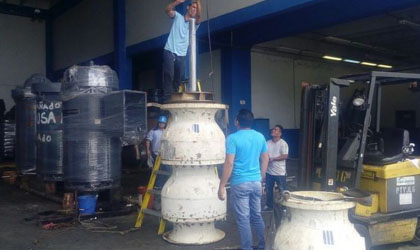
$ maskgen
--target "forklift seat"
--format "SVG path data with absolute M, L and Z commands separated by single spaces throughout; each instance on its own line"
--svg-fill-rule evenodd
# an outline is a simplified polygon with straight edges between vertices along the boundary
M 378 166 L 382 166 L 398 162 L 403 160 L 405 156 L 403 152 L 403 148 L 409 146 L 409 131 L 402 129 L 387 128 L 380 130 L 382 131 L 372 138 L 371 138 L 366 147 L 364 160 L 364 164 L 374 165 Z

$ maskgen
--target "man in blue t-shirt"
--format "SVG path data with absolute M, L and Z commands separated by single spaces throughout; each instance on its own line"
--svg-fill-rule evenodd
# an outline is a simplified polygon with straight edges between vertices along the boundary
M 265 226 L 261 214 L 261 205 L 262 187 L 261 182 L 265 176 L 269 159 L 267 151 L 267 145 L 264 136 L 260 133 L 251 129 L 254 117 L 249 110 L 241 109 L 238 114 L 235 121 L 235 125 L 238 129 L 238 131 L 228 136 L 226 142 L 226 155 L 225 162 L 223 166 L 223 172 L 218 191 L 218 198 L 223 201 L 226 197 L 226 191 L 225 187 L 230 177 L 232 202 L 240 235 L 242 249 L 248 250 L 252 250 L 252 234 L 250 224 L 255 228 L 258 238 L 258 249 L 264 249 L 265 244 L 264 237 Z
M 200 0 L 193 0 L 187 7 L 187 13 L 183 16 L 173 9 L 177 6 L 185 2 L 187 0 L 176 0 L 166 6 L 165 11 L 169 17 L 173 19 L 173 23 L 169 35 L 167 42 L 164 48 L 163 57 L 163 82 L 164 102 L 168 99 L 173 92 L 177 92 L 181 81 L 185 71 L 186 57 L 189 44 L 189 21 L 192 17 L 196 19 L 196 25 L 200 24 L 201 6 Z

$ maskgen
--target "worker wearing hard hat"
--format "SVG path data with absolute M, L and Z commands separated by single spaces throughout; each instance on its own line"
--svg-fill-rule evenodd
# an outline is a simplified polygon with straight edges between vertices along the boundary
M 168 100 L 170 96 L 173 92 L 177 92 L 185 71 L 186 57 L 189 45 L 189 21 L 192 17 L 196 19 L 197 29 L 200 22 L 201 8 L 200 0 L 187 1 L 185 0 L 176 0 L 166 6 L 165 11 L 168 16 L 173 19 L 172 27 L 171 28 L 168 39 L 164 48 L 163 57 L 163 81 L 164 101 Z M 175 10 L 175 7 L 185 2 L 188 2 L 186 14 L 183 16 Z
M 159 153 L 160 146 L 163 133 L 166 127 L 167 121 L 167 117 L 163 115 L 162 115 L 158 117 L 157 124 L 152 130 L 150 130 L 146 137 L 146 152 L 148 160 L 148 165 L 152 165 L 148 167 L 153 167 L 153 165 L 154 161 Z M 159 175 L 157 178 L 156 183 L 156 188 L 157 188 L 161 189 L 164 184 L 165 180 L 164 176 Z

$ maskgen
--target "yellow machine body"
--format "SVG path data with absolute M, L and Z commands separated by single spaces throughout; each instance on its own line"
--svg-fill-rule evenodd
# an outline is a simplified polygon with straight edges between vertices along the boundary
M 383 166 L 364 165 L 360 183 L 360 189 L 378 195 L 379 203 L 379 212 L 382 213 L 396 212 L 414 208 L 420 208 L 420 159 L 414 159 Z
M 364 217 L 370 221 L 368 229 L 371 239 L 372 245 L 378 245 L 409 241 L 413 240 L 417 227 L 419 214 L 414 215 L 410 218 L 404 215 L 404 211 L 407 211 L 420 208 L 420 159 L 412 159 L 392 164 L 381 166 L 364 165 L 360 183 L 360 189 L 371 193 L 372 197 L 372 205 L 367 207 L 357 203 L 355 213 L 357 216 Z M 397 216 L 392 216 L 391 220 L 381 220 L 377 218 L 398 214 Z
M 396 220 L 374 224 L 369 227 L 369 232 L 371 240 L 371 244 L 374 246 L 378 245 L 382 245 L 401 242 L 405 242 L 413 240 L 417 226 L 418 218 L 412 218 L 408 219 L 404 219 Z

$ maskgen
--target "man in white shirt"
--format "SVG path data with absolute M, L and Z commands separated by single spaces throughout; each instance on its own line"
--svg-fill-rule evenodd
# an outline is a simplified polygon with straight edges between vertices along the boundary
M 150 130 L 145 139 L 146 139 L 145 143 L 146 147 L 146 152 L 148 160 L 151 156 L 153 159 L 153 165 L 159 153 L 161 143 L 161 139 L 164 132 L 166 128 L 167 122 L 167 117 L 163 115 L 162 115 L 158 117 L 158 122 L 156 126 L 151 130 Z M 155 188 L 157 189 L 161 189 L 165 183 L 168 178 L 168 176 L 158 175 L 156 179 Z M 160 170 L 168 171 L 171 169 L 165 165 L 161 165 Z
M 269 211 L 273 209 L 273 193 L 274 185 L 276 182 L 281 192 L 286 189 L 286 178 L 287 174 L 286 169 L 286 160 L 288 156 L 288 144 L 281 138 L 283 130 L 283 127 L 280 125 L 275 125 L 271 132 L 272 139 L 267 141 L 269 160 L 268 168 L 266 174 L 266 182 L 267 198 L 266 205 L 264 208 L 265 211 Z

